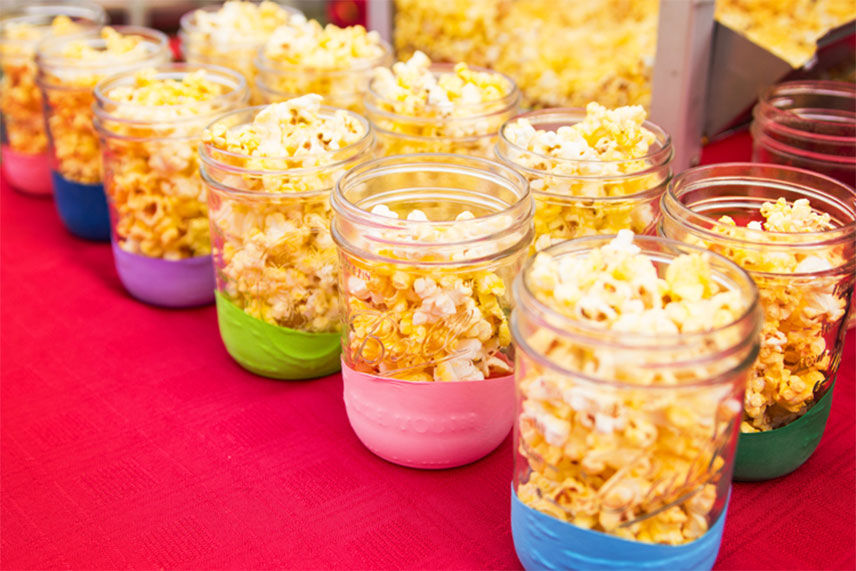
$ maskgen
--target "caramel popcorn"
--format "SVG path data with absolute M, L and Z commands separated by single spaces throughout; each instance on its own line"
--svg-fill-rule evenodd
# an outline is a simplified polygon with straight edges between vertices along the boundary
M 445 71 L 433 68 L 430 60 L 423 52 L 416 52 L 408 61 L 395 63 L 391 69 L 379 67 L 375 69 L 366 103 L 368 115 L 374 126 L 382 136 L 380 140 L 386 155 L 419 152 L 449 152 L 465 154 L 487 155 L 500 125 L 514 114 L 519 98 L 515 85 L 507 77 L 492 71 L 471 69 L 464 63 L 459 63 Z
M 99 98 L 96 126 L 100 128 L 104 155 L 105 187 L 114 215 L 114 230 L 118 245 L 128 252 L 172 260 L 208 255 L 210 250 L 206 194 L 199 175 L 196 147 L 203 129 L 214 113 L 227 111 L 246 101 L 246 88 L 239 77 L 232 78 L 233 86 L 218 80 L 203 69 L 186 72 L 177 78 L 159 76 L 156 69 L 148 69 L 136 73 L 132 81 L 116 84 L 109 83 Z M 226 100 L 223 96 L 231 90 L 234 96 Z
M 729 483 L 734 436 L 745 376 L 733 372 L 738 359 L 729 356 L 712 365 L 713 348 L 726 349 L 743 342 L 748 332 L 730 330 L 748 314 L 749 302 L 735 284 L 718 279 L 708 253 L 682 253 L 662 263 L 639 248 L 631 231 L 623 230 L 611 242 L 577 254 L 553 256 L 550 251 L 538 253 L 522 279 L 541 311 L 547 311 L 547 325 L 521 313 L 514 337 L 518 345 L 516 373 L 521 404 L 517 437 L 518 450 L 517 491 L 519 499 L 533 508 L 574 525 L 637 541 L 677 545 L 700 538 L 719 515 Z M 728 370 L 732 375 L 727 382 L 706 382 Z
M 321 26 L 316 20 L 307 20 L 303 15 L 297 14 L 291 17 L 288 24 L 276 29 L 267 41 L 258 59 L 259 86 L 265 98 L 271 102 L 306 93 L 322 94 L 330 104 L 358 111 L 362 110 L 362 99 L 374 67 L 389 64 L 390 55 L 388 46 L 383 42 L 377 32 L 368 32 L 361 26 L 341 28 L 332 24 Z
M 25 21 L 17 22 L 13 20 L 3 24 L 0 42 L 0 66 L 3 76 L 0 82 L 0 111 L 3 115 L 5 135 L 12 150 L 26 154 L 38 154 L 47 151 L 47 139 L 42 111 L 42 97 L 36 82 L 37 72 L 35 61 L 36 44 L 43 38 L 49 35 L 56 37 L 82 32 L 84 27 L 65 15 L 54 17 L 49 26 L 38 26 Z
M 622 229 L 630 229 L 637 233 L 645 233 L 652 229 L 657 216 L 656 205 L 669 174 L 668 162 L 671 158 L 670 152 L 660 152 L 657 159 L 652 156 L 663 149 L 663 140 L 643 125 L 647 114 L 641 106 L 628 106 L 611 110 L 593 101 L 587 105 L 585 116 L 576 122 L 564 111 L 547 111 L 523 116 L 508 123 L 501 129 L 501 140 L 496 152 L 502 159 L 520 170 L 528 179 L 536 202 L 535 225 L 536 237 L 535 248 L 539 250 L 559 241 L 580 236 L 615 233 Z M 551 125 L 551 130 L 536 128 L 529 119 Z M 562 125 L 555 129 L 556 121 Z
M 65 179 L 80 183 L 93 184 L 101 181 L 101 154 L 97 136 L 92 123 L 93 88 L 104 77 L 147 64 L 154 64 L 168 61 L 169 55 L 165 37 L 152 31 L 155 38 L 120 31 L 106 26 L 97 37 L 70 38 L 66 41 L 44 45 L 39 54 L 40 78 L 47 104 L 47 123 L 57 164 L 56 169 Z
M 213 159 L 206 167 L 211 192 L 210 213 L 219 288 L 231 301 L 250 315 L 275 325 L 315 332 L 334 332 L 340 330 L 338 293 L 337 254 L 330 233 L 329 189 L 356 157 L 354 146 L 369 137 L 368 126 L 351 112 L 321 107 L 322 97 L 315 93 L 264 107 L 248 122 L 228 127 L 221 122 L 213 125 L 204 135 L 207 152 Z
M 847 294 L 836 287 L 837 279 L 816 274 L 841 266 L 845 261 L 833 250 L 806 253 L 795 246 L 791 252 L 781 249 L 772 252 L 729 245 L 710 244 L 711 249 L 716 249 L 751 273 L 758 287 L 765 316 L 762 332 L 761 351 L 747 386 L 744 403 L 743 432 L 765 431 L 781 427 L 804 414 L 824 392 L 829 382 L 828 373 L 833 367 L 834 341 L 828 339 L 827 331 L 843 319 L 847 305 Z M 798 199 L 792 204 L 780 197 L 775 203 L 765 202 L 759 211 L 765 222 L 751 221 L 743 228 L 726 215 L 718 220 L 723 225 L 716 229 L 726 236 L 742 240 L 775 242 L 784 233 L 822 232 L 833 227 L 829 215 L 815 212 L 807 199 Z

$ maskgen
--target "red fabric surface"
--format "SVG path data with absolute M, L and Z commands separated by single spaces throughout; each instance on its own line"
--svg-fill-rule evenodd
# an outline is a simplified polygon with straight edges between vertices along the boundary
M 348 568 L 518 568 L 509 528 L 509 484 L 513 468 L 510 438 L 485 459 L 463 468 L 433 472 L 401 468 L 379 459 L 362 446 L 347 424 L 339 375 L 306 382 L 280 382 L 252 376 L 232 361 L 220 343 L 214 307 L 179 311 L 152 308 L 134 301 L 123 290 L 114 271 L 109 245 L 80 241 L 63 230 L 51 201 L 23 197 L 5 187 L 0 190 L 0 476 L 0 566 L 4 568 L 260 568 L 283 567 Z M 735 484 L 717 568 L 855 568 L 856 480 L 854 456 L 854 334 L 849 335 L 827 430 L 815 456 L 795 473 L 772 482 Z M 746 159 L 733 144 L 708 148 L 705 160 Z

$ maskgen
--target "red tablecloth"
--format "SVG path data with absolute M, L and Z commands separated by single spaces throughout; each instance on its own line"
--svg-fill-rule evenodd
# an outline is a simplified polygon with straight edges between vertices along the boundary
M 75 239 L 62 229 L 51 201 L 25 198 L 4 187 L 0 192 L 0 319 L 2 371 L 0 390 L 0 565 L 4 568 L 268 568 L 272 567 L 373 568 L 519 568 L 509 529 L 509 484 L 512 466 L 510 438 L 488 457 L 465 468 L 434 472 L 405 469 L 378 459 L 363 447 L 347 425 L 339 375 L 307 382 L 280 382 L 249 375 L 230 359 L 219 340 L 214 307 L 181 311 L 155 309 L 134 301 L 123 291 L 114 270 L 109 246 Z M 795 473 L 774 482 L 735 485 L 717 568 L 854 568 L 855 475 L 854 460 L 854 338 L 850 334 L 827 431 L 815 456 Z M 708 159 L 747 158 L 747 137 L 709 148 Z

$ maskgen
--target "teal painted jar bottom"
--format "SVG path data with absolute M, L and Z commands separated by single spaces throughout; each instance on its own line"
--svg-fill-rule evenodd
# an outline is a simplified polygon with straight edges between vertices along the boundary
M 227 351 L 242 367 L 256 374 L 274 379 L 295 380 L 315 378 L 332 374 L 340 370 L 341 337 L 339 333 L 311 333 L 273 325 L 249 315 L 234 304 L 218 291 L 215 295 L 220 334 Z
M 582 528 L 560 520 L 534 509 L 520 501 L 512 487 L 511 494 L 511 523 L 514 546 L 521 563 L 527 570 L 540 569 L 588 569 L 615 570 L 623 569 L 672 570 L 682 569 L 705 570 L 712 568 L 718 553 L 723 533 L 727 506 L 717 520 L 703 536 L 691 542 L 681 545 L 666 545 L 637 542 Z
M 814 452 L 822 438 L 830 411 L 835 381 L 826 392 L 803 416 L 782 427 L 769 431 L 753 433 L 740 433 L 738 441 L 733 479 L 739 481 L 762 481 L 784 476 L 794 471 L 807 461 Z
M 58 213 L 64 225 L 72 234 L 85 239 L 96 241 L 109 241 L 111 232 L 109 213 L 104 189 L 102 184 L 87 184 L 70 181 L 55 171 L 51 171 L 51 177 L 55 201 Z

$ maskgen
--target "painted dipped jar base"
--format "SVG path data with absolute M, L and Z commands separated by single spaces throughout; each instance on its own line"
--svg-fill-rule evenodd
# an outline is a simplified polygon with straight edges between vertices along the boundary
M 209 304 L 214 301 L 215 279 L 211 255 L 178 260 L 168 260 L 135 254 L 125 251 L 114 242 L 112 246 L 115 264 L 120 280 L 131 295 L 146 303 L 166 307 L 191 307 Z
M 70 181 L 55 171 L 51 171 L 51 175 L 57 211 L 65 226 L 72 234 L 85 239 L 97 241 L 110 241 L 111 229 L 107 202 L 102 183 L 88 184 Z
M 834 381 L 824 395 L 802 416 L 783 427 L 769 431 L 753 433 L 740 433 L 738 441 L 733 479 L 739 481 L 760 481 L 772 479 L 791 473 L 805 463 L 813 453 L 821 440 L 830 411 L 833 391 L 835 386 Z
M 403 466 L 426 469 L 440 469 L 460 466 L 476 461 L 490 453 L 506 438 L 512 427 L 515 407 L 514 375 L 478 381 L 440 382 L 415 382 L 381 377 L 355 371 L 343 362 L 342 369 L 345 408 L 352 428 L 365 446 L 381 458 Z
M 247 314 L 218 291 L 215 295 L 220 334 L 227 351 L 242 367 L 256 374 L 274 379 L 297 380 L 321 377 L 337 372 L 340 367 L 341 337 L 340 333 L 311 333 L 270 324 Z
M 624 569 L 669 570 L 685 569 L 700 570 L 711 569 L 717 557 L 724 529 L 726 510 L 722 512 L 718 519 L 702 537 L 682 545 L 668 545 L 637 542 L 582 528 L 540 512 L 520 501 L 512 487 L 511 494 L 511 524 L 514 546 L 521 563 L 527 570 L 538 569 L 591 569 L 614 570 Z
M 2 145 L 2 172 L 5 179 L 14 189 L 24 194 L 45 197 L 50 196 L 52 191 L 51 178 L 51 159 L 49 153 L 31 154 L 20 153 L 13 150 L 7 145 Z

